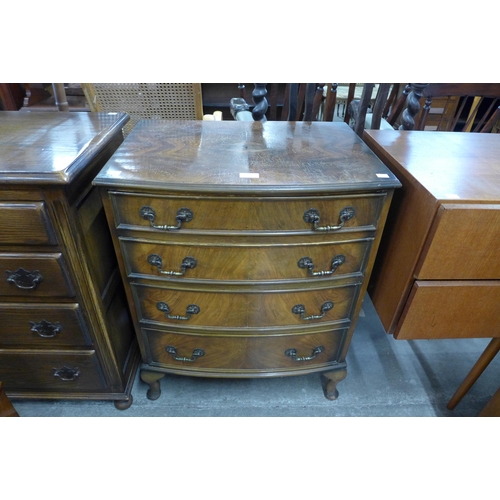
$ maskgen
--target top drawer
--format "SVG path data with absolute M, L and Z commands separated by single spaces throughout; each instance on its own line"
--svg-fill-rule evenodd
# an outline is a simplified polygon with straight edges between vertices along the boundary
M 56 236 L 44 203 L 42 202 L 0 202 L 0 244 L 43 245 L 56 245 L 57 241 Z
M 441 205 L 438 210 L 417 265 L 415 274 L 417 279 L 433 280 L 452 279 L 500 279 L 500 262 L 497 249 L 500 241 L 500 205 L 472 204 L 453 204 L 447 203 Z
M 292 198 L 278 197 L 241 197 L 237 199 L 230 197 L 208 197 L 150 196 L 137 194 L 110 192 L 117 227 L 121 229 L 151 230 L 160 232 L 169 230 L 160 226 L 180 226 L 179 230 L 210 230 L 305 232 L 313 229 L 315 219 L 319 228 L 330 227 L 330 231 L 350 231 L 374 229 L 377 225 L 384 199 L 385 193 L 343 196 L 327 196 Z M 182 220 L 179 224 L 178 213 Z

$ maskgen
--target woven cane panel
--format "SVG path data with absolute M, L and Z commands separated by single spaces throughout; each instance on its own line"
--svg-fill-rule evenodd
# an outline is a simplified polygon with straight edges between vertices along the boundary
M 92 83 L 95 100 L 95 107 L 101 111 L 121 111 L 129 114 L 130 120 L 123 130 L 127 135 L 140 119 L 197 119 L 196 94 L 196 84 L 188 83 Z

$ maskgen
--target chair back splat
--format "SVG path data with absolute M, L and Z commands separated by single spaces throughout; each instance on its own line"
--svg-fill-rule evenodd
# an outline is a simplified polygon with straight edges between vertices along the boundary
M 130 120 L 124 128 L 124 135 L 128 134 L 135 124 L 141 119 L 202 119 L 203 111 L 201 87 L 201 83 L 81 83 L 82 87 L 91 111 L 124 112 L 129 114 Z

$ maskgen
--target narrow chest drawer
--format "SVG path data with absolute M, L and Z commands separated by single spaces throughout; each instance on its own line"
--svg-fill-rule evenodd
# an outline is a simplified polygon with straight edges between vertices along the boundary
M 137 285 L 131 285 L 141 321 L 162 323 L 193 327 L 244 328 L 299 327 L 316 323 L 329 323 L 349 320 L 354 302 L 357 296 L 359 284 L 303 291 L 275 290 L 265 292 L 235 291 L 214 289 L 210 291 L 188 291 Z
M 63 256 L 59 253 L 44 254 L 40 253 L 26 254 L 8 254 L 2 253 L 0 257 L 0 295 L 20 297 L 71 297 L 75 294 Z
M 185 280 L 260 281 L 317 279 L 317 280 L 355 275 L 361 276 L 364 272 L 367 257 L 371 244 L 371 239 L 344 242 L 307 244 L 302 243 L 238 245 L 219 244 L 201 245 L 177 244 L 161 244 L 146 242 L 139 242 L 129 239 L 120 239 L 128 276 L 168 280 L 174 278 Z
M 500 240 L 500 205 L 470 204 L 455 204 L 447 203 L 441 205 L 434 220 L 416 270 L 416 278 L 425 280 L 478 279 L 500 279 L 500 260 L 498 256 L 498 247 Z
M 18 351 L 0 350 L 0 376 L 7 392 L 38 390 L 43 391 L 71 392 L 88 391 L 97 391 L 105 389 L 105 381 L 95 353 L 94 351 L 34 351 L 26 352 Z
M 121 193 L 110 193 L 117 227 L 159 231 L 167 231 L 164 226 L 172 227 L 179 226 L 180 230 L 245 231 L 260 231 L 297 232 L 312 231 L 314 227 L 325 228 L 329 227 L 331 231 L 344 231 L 371 228 L 376 228 L 385 196 L 385 193 L 344 196 L 326 196 L 295 198 L 267 197 L 263 198 L 205 197 L 185 197 L 149 196 Z
M 58 305 L 42 304 L 28 304 L 0 303 L 0 346 L 22 345 L 40 348 L 52 349 L 65 346 L 91 346 L 91 341 L 80 308 L 78 304 L 62 304 Z
M 57 239 L 44 202 L 0 202 L 0 244 L 41 245 L 57 245 Z
M 240 336 L 236 337 L 204 335 L 183 335 L 151 329 L 142 329 L 147 340 L 149 365 L 185 371 L 207 370 L 216 373 L 229 373 L 234 370 L 241 376 L 242 373 L 255 373 L 280 370 L 286 371 L 303 370 L 327 365 L 335 362 L 346 330 L 342 329 L 303 335 L 263 336 Z

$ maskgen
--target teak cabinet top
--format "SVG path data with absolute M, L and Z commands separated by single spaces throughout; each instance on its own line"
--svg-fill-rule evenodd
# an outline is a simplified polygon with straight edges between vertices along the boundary
M 177 191 L 265 194 L 271 196 L 287 193 L 358 191 L 394 188 L 400 185 L 396 178 L 346 124 L 329 122 L 265 122 L 148 120 L 139 122 L 94 181 L 97 185 L 126 187 L 147 190 L 167 189 Z
M 99 154 L 103 146 L 130 120 L 126 113 L 51 112 L 33 112 L 1 111 L 0 116 L 0 148 L 2 152 L 0 159 L 0 184 L 23 184 L 31 186 L 35 184 L 70 184 L 88 165 L 93 158 Z
M 408 178 L 412 184 L 418 183 L 437 201 L 483 202 L 500 201 L 500 135 L 494 134 L 439 132 L 366 130 L 364 138 L 366 142 L 377 154 L 398 176 Z

